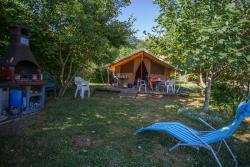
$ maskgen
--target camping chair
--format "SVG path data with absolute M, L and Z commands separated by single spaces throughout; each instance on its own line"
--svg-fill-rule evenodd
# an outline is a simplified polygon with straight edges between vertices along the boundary
M 44 72 L 43 75 L 43 79 L 47 84 L 45 85 L 45 89 L 46 93 L 49 92 L 53 92 L 55 97 L 56 95 L 56 81 L 50 73 L 46 72 Z
M 171 151 L 175 149 L 180 146 L 188 146 L 196 148 L 201 147 L 208 149 L 212 154 L 219 166 L 222 167 L 222 165 L 220 161 L 217 156 L 217 154 L 220 150 L 221 144 L 224 143 L 226 147 L 233 159 L 236 167 L 238 163 L 235 156 L 229 146 L 225 140 L 226 139 L 230 137 L 236 130 L 241 123 L 245 116 L 246 117 L 250 117 L 250 101 L 246 101 L 239 104 L 238 108 L 236 112 L 236 116 L 234 120 L 230 125 L 220 128 L 221 129 L 216 129 L 209 124 L 205 121 L 203 119 L 199 118 L 199 120 L 207 126 L 213 130 L 209 131 L 198 131 L 193 128 L 187 126 L 183 124 L 176 122 L 161 122 L 155 123 L 147 127 L 138 129 L 137 133 L 150 130 L 155 131 L 162 131 L 167 133 L 173 136 L 179 140 L 179 141 L 181 141 L 174 146 L 169 150 Z M 215 142 L 220 142 L 219 148 L 217 152 L 215 152 L 211 145 L 212 144 L 217 143 Z
M 89 81 L 87 81 L 83 79 L 80 77 L 75 77 L 74 80 L 76 86 L 75 97 L 76 99 L 78 92 L 79 92 L 82 99 L 84 98 L 84 95 L 85 91 L 88 91 L 88 97 L 90 97 L 90 94 Z
M 149 79 L 149 84 L 152 91 L 154 91 L 154 86 L 155 84 L 155 88 L 156 90 L 156 86 L 155 81 L 159 79 L 155 76 L 150 76 Z
M 166 86 L 166 82 L 168 81 L 164 81 L 164 80 L 160 82 L 159 85 L 159 91 L 161 91 L 161 89 L 164 93 Z
M 142 87 L 144 87 L 144 91 L 147 92 L 147 85 L 145 80 L 139 80 L 139 92 L 141 92 Z
M 173 93 L 175 93 L 175 80 L 167 80 L 165 83 L 166 92 L 167 94 L 171 91 Z

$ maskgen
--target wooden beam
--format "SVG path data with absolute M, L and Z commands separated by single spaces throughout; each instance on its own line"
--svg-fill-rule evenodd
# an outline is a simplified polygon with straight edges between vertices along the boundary
M 110 84 L 110 77 L 109 70 L 107 68 L 108 78 L 108 84 Z

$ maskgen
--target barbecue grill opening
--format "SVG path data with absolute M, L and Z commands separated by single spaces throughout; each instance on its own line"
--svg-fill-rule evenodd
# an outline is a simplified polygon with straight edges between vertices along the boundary
M 15 67 L 15 80 L 38 80 L 39 76 L 39 68 L 33 63 L 29 61 L 20 61 Z

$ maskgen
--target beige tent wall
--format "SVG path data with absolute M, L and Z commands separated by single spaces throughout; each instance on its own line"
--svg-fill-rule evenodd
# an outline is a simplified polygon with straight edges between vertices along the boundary
M 153 76 L 161 79 L 162 80 L 166 80 L 167 76 L 166 77 L 167 72 L 165 66 L 164 69 L 164 74 L 156 74 L 152 73 L 151 68 L 151 61 L 153 60 L 149 60 L 150 72 L 150 76 L 152 77 Z
M 165 68 L 164 75 L 158 74 L 150 74 L 150 76 L 154 76 L 161 79 L 162 80 L 166 80 L 170 79 L 170 76 L 173 72 L 174 74 L 174 71 L 168 68 Z
M 125 82 L 126 86 L 129 83 L 134 83 L 135 76 L 136 72 L 138 69 L 140 65 L 142 58 L 140 57 L 137 58 L 131 61 L 134 61 L 134 68 L 133 73 L 121 73 L 122 74 L 128 77 L 128 78 Z M 150 63 L 151 65 L 150 59 L 146 58 L 143 58 L 144 63 L 145 63 L 146 68 L 148 71 L 149 74 L 150 72 Z M 120 67 L 121 66 L 117 66 L 115 69 L 116 74 L 117 73 L 120 73 Z
M 128 77 L 128 78 L 125 82 L 126 86 L 127 84 L 128 83 L 133 83 L 134 81 L 133 77 L 134 79 L 134 73 L 120 73 L 120 67 L 122 66 L 118 66 L 116 67 L 115 68 L 115 73 L 118 73 Z
M 128 77 L 129 78 L 125 80 L 124 83 L 125 84 L 127 85 L 129 83 L 134 83 L 134 76 L 135 78 L 134 73 L 121 73 L 124 75 Z
M 148 72 L 148 74 L 150 74 L 151 66 L 151 60 L 147 58 L 144 58 L 143 60 L 145 65 Z
M 134 62 L 134 72 L 135 74 L 138 69 L 141 63 L 142 58 L 139 57 L 135 59 Z M 151 63 L 149 59 L 147 58 L 143 58 L 143 61 L 145 65 L 148 72 L 149 74 L 150 72 L 150 65 Z
M 140 65 L 141 61 L 141 58 L 139 57 L 135 59 L 134 60 L 134 76 L 135 78 L 135 74 Z
M 115 72 L 118 73 L 119 73 L 127 77 L 129 79 L 125 80 L 124 84 L 127 85 L 129 83 L 134 83 L 135 74 L 133 69 L 133 73 L 121 73 L 120 70 L 121 66 L 118 66 L 115 68 Z M 135 60 L 130 60 L 133 61 L 134 61 L 134 67 L 136 66 L 135 63 L 136 64 Z
M 115 67 L 115 73 L 120 73 L 120 66 L 116 66 L 118 67 Z
M 136 72 L 139 67 L 141 60 L 140 58 L 136 58 L 134 61 L 134 72 L 132 73 L 120 73 L 120 66 L 118 66 L 115 68 L 115 72 L 118 73 L 122 74 L 128 77 L 128 78 L 124 83 L 126 86 L 129 83 L 134 83 L 135 76 Z M 163 75 L 159 74 L 150 74 L 151 64 L 150 60 L 146 58 L 143 60 L 148 71 L 149 75 L 150 76 L 154 76 L 161 79 L 162 80 L 166 80 L 170 78 L 170 74 L 173 73 L 173 70 L 169 69 L 170 68 L 165 68 L 164 74 Z
M 138 69 L 141 63 L 141 60 L 143 60 L 143 61 L 149 74 L 150 74 L 150 70 L 151 60 L 145 57 L 144 56 L 143 59 L 141 58 L 143 57 L 137 57 L 139 58 L 134 59 L 134 72 L 133 79 L 129 80 L 132 81 L 128 83 L 134 83 L 135 76 Z
M 160 64 L 158 64 L 160 63 L 155 61 L 157 60 L 151 60 L 151 58 L 147 56 L 147 54 L 138 53 L 134 55 L 135 57 L 134 59 L 132 58 L 125 63 L 120 63 L 119 65 L 115 66 L 113 66 L 115 73 L 119 73 L 124 75 L 128 77 L 127 81 L 126 79 L 124 85 L 127 85 L 129 83 L 134 83 L 135 76 L 136 72 L 138 69 L 140 65 L 142 58 L 148 72 L 149 76 L 156 76 L 156 77 L 161 79 L 162 80 L 166 80 L 170 78 L 170 75 L 174 73 L 174 69 L 171 69 L 171 66 L 170 68 L 165 66 L 164 67 L 164 74 L 152 74 L 151 71 L 151 61 L 153 61 L 161 66 L 164 66 Z M 130 62 L 133 61 L 134 61 L 133 69 L 133 73 L 121 73 L 121 66 Z

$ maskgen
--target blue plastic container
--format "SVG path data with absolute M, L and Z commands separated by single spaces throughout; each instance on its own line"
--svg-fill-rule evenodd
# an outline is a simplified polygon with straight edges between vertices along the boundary
M 10 107 L 14 108 L 15 107 L 20 107 L 22 104 L 22 91 L 19 89 L 13 89 L 11 90 L 10 91 Z
M 127 87 L 130 88 L 134 87 L 133 86 L 133 84 L 132 83 L 128 83 Z

